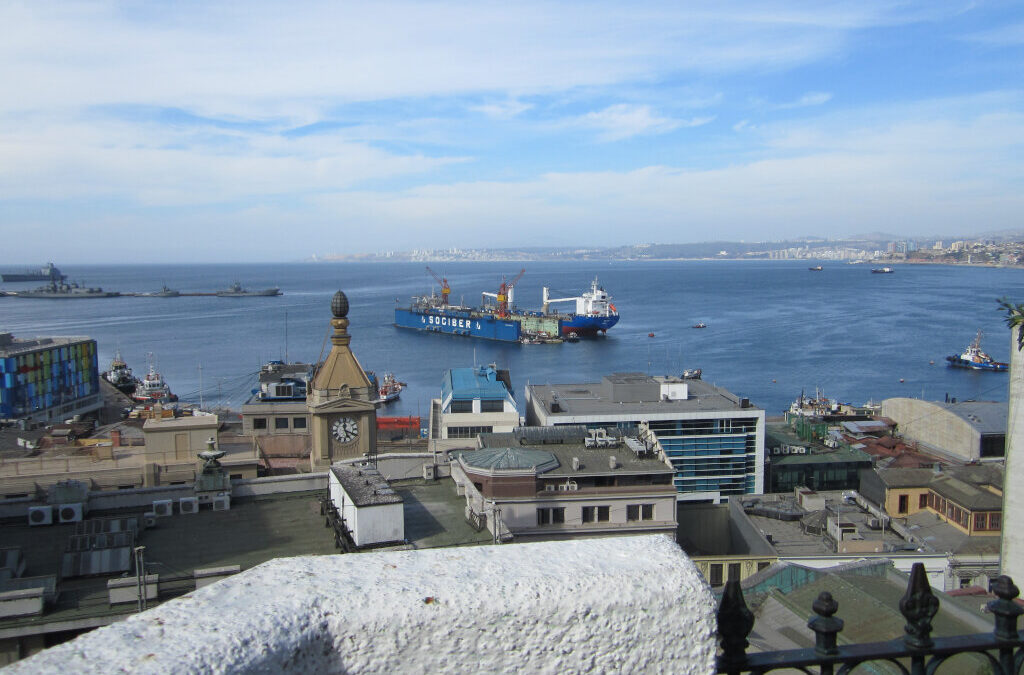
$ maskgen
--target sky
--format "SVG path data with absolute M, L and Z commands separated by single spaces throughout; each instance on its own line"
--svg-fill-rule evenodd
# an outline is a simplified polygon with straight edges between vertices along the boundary
M 0 263 L 292 261 L 318 256 L 422 249 L 541 246 L 580 247 L 711 241 L 772 241 L 805 236 L 838 237 L 885 231 L 902 237 L 961 236 L 1024 227 L 1024 5 L 1016 1 L 616 2 L 447 2 L 74 2 L 8 1 L 0 12 Z

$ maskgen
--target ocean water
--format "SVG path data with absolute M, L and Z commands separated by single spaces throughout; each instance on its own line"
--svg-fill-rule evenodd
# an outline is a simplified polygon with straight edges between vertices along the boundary
M 526 384 L 591 382 L 610 372 L 680 373 L 683 369 L 702 368 L 704 379 L 723 386 L 777 416 L 803 391 L 856 403 L 896 396 L 990 400 L 1007 400 L 1007 375 L 948 369 L 944 357 L 962 350 L 980 328 L 985 334 L 982 347 L 999 360 L 1009 360 L 1010 337 L 995 300 L 1002 296 L 1024 302 L 1024 270 L 900 265 L 892 275 L 870 274 L 870 266 L 822 262 L 823 272 L 809 272 L 810 261 L 606 261 L 602 262 L 539 262 L 435 263 L 430 266 L 450 281 L 453 300 L 478 305 L 481 291 L 495 291 L 502 279 L 526 270 L 514 293 L 518 307 L 540 308 L 542 286 L 550 286 L 553 297 L 568 297 L 586 290 L 595 275 L 612 296 L 622 319 L 606 336 L 557 345 L 515 345 L 409 331 L 392 326 L 395 303 L 439 288 L 421 263 L 314 263 L 223 265 L 126 265 L 60 266 L 72 281 L 106 290 L 148 292 L 165 285 L 183 292 L 212 292 L 237 280 L 250 290 L 279 285 L 284 294 L 278 297 L 228 298 L 208 297 L 41 300 L 0 297 L 0 329 L 22 337 L 38 335 L 87 335 L 97 340 L 102 371 L 118 349 L 137 375 L 143 375 L 151 358 L 181 399 L 237 408 L 249 395 L 261 364 L 272 359 L 313 362 L 329 349 L 330 297 L 341 288 L 349 298 L 353 350 L 364 369 L 393 373 L 409 387 L 379 414 L 426 415 L 447 368 L 492 363 L 509 368 L 520 402 Z M 39 284 L 4 283 L 5 291 L 31 288 Z

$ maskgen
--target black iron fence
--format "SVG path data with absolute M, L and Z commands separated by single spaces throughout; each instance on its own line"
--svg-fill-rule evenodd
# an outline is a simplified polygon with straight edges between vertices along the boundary
M 991 583 L 990 589 L 997 597 L 986 605 L 996 619 L 993 633 L 931 638 L 932 620 L 939 608 L 939 599 L 932 593 L 923 565 L 917 562 L 913 566 L 907 589 L 899 604 L 900 610 L 906 621 L 904 636 L 890 641 L 839 645 L 838 636 L 844 625 L 843 620 L 835 616 L 839 605 L 828 592 L 822 592 L 812 606 L 814 614 L 807 623 L 817 639 L 813 648 L 747 653 L 748 638 L 754 626 L 754 616 L 745 603 L 739 581 L 728 581 L 718 611 L 718 632 L 721 648 L 718 660 L 718 673 L 732 675 L 742 673 L 762 673 L 785 668 L 813 674 L 815 666 L 821 675 L 846 675 L 862 664 L 885 662 L 905 675 L 933 675 L 950 657 L 960 654 L 977 654 L 990 666 L 991 672 L 1006 675 L 1020 672 L 1024 663 L 1024 642 L 1017 628 L 1018 618 L 1024 610 L 1015 600 L 1020 592 L 1008 576 L 1000 576 Z M 951 664 L 941 672 L 958 673 L 963 671 Z

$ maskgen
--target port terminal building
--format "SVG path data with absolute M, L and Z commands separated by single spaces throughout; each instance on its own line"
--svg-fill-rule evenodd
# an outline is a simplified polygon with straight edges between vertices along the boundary
M 11 333 L 0 333 L 0 422 L 30 425 L 60 421 L 98 410 L 102 405 L 100 391 L 96 341 L 86 337 L 39 337 L 24 339 L 15 338 Z
M 670 376 L 655 376 L 633 372 L 607 375 L 598 383 L 527 385 L 526 390 L 526 425 L 531 426 L 583 425 L 588 428 L 612 427 L 649 433 L 655 439 L 675 471 L 673 481 L 679 502 L 721 503 L 730 496 L 764 492 L 765 411 L 722 388 L 699 379 Z

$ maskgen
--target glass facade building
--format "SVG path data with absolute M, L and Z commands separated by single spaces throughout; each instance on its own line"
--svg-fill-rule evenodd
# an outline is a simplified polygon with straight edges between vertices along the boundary
M 62 420 L 68 417 L 98 409 L 101 403 L 96 341 L 88 338 L 50 338 L 16 339 L 6 333 L 0 335 L 0 419 L 11 421 L 19 420 L 44 421 Z

